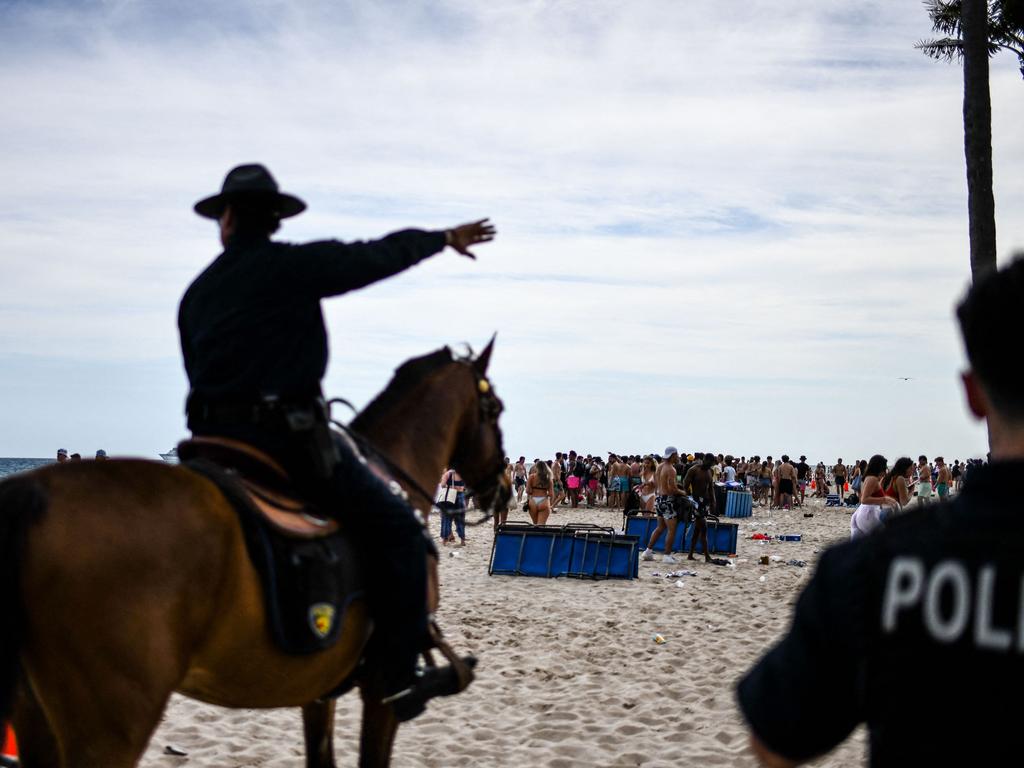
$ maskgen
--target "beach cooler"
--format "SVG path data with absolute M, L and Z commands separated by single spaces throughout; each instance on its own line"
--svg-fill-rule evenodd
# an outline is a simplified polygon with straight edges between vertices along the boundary
M 752 494 L 745 490 L 729 490 L 727 494 L 727 498 L 725 506 L 725 516 L 728 518 L 742 518 L 752 516 Z
M 562 526 L 535 526 L 530 524 L 513 522 L 498 527 L 492 547 L 489 574 L 549 577 L 566 576 L 595 579 L 636 578 L 638 571 L 639 550 L 637 537 L 618 535 L 613 529 L 583 524 L 569 524 Z
M 708 517 L 708 543 L 711 550 L 710 554 L 735 554 L 738 540 L 738 524 L 721 522 L 716 517 Z M 645 549 L 653 532 L 657 525 L 657 517 L 652 515 L 640 515 L 629 519 L 627 523 L 626 534 L 639 537 L 639 550 Z M 687 551 L 694 527 L 692 523 L 687 525 L 680 524 L 677 526 L 673 552 Z M 665 547 L 665 531 L 656 540 L 653 550 L 664 552 Z M 703 552 L 703 547 L 699 540 L 695 552 Z
M 716 507 L 719 510 L 725 509 L 726 504 L 726 499 L 727 489 L 725 483 L 721 482 L 714 483 L 714 488 Z

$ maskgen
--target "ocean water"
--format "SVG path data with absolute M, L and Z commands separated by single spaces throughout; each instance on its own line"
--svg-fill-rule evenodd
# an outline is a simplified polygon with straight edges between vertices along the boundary
M 52 463 L 54 463 L 55 459 L 41 458 L 0 458 L 0 478 L 20 472 L 29 470 Z

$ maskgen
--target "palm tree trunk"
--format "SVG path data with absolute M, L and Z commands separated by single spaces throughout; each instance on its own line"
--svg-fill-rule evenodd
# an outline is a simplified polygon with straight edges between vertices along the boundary
M 970 254 L 972 278 L 977 279 L 985 272 L 996 267 L 996 241 L 992 169 L 991 108 L 989 84 L 988 29 L 988 15 L 987 0 L 962 0 L 961 15 L 963 49 L 964 93 L 963 111 L 966 167 L 967 172 Z

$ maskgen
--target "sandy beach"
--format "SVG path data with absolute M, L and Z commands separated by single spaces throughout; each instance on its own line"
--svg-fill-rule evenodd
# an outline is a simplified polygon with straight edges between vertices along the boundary
M 480 659 L 477 681 L 461 696 L 433 701 L 426 714 L 398 731 L 393 763 L 397 766 L 551 766 L 560 768 L 699 765 L 754 766 L 733 691 L 737 679 L 787 629 L 793 604 L 825 547 L 848 536 L 848 511 L 827 508 L 809 499 L 806 507 L 789 512 L 755 510 L 754 517 L 736 520 L 741 525 L 735 567 L 708 565 L 700 560 L 671 565 L 643 561 L 638 580 L 600 582 L 487 575 L 492 538 L 490 524 L 470 529 L 467 547 L 443 547 L 441 624 L 459 652 L 473 652 Z M 300 716 L 297 710 L 226 710 L 174 696 L 141 764 L 147 768 L 175 766 L 294 767 L 303 765 Z M 334 739 L 339 766 L 355 766 L 360 709 L 357 693 L 340 699 Z M 622 520 L 619 510 L 560 508 L 548 523 L 587 522 L 619 528 Z M 835 767 L 865 764 L 865 733 L 860 728 L 840 749 L 812 764 Z M 753 533 L 802 533 L 802 541 L 764 543 L 750 538 Z M 672 579 L 656 575 L 673 570 L 693 570 L 698 575 Z M 188 752 L 185 758 L 163 754 L 168 744 Z M 758 562 L 763 554 L 782 558 L 765 566 Z M 790 559 L 806 560 L 806 568 L 785 564 Z M 658 632 L 668 641 L 659 645 L 651 637 Z M 527 515 L 517 510 L 509 519 L 525 520 Z

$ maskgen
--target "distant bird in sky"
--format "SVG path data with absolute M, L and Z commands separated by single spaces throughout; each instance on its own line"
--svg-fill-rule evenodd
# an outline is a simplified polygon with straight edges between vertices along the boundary
M 898 377 L 900 380 L 907 381 L 913 380 L 912 377 Z

